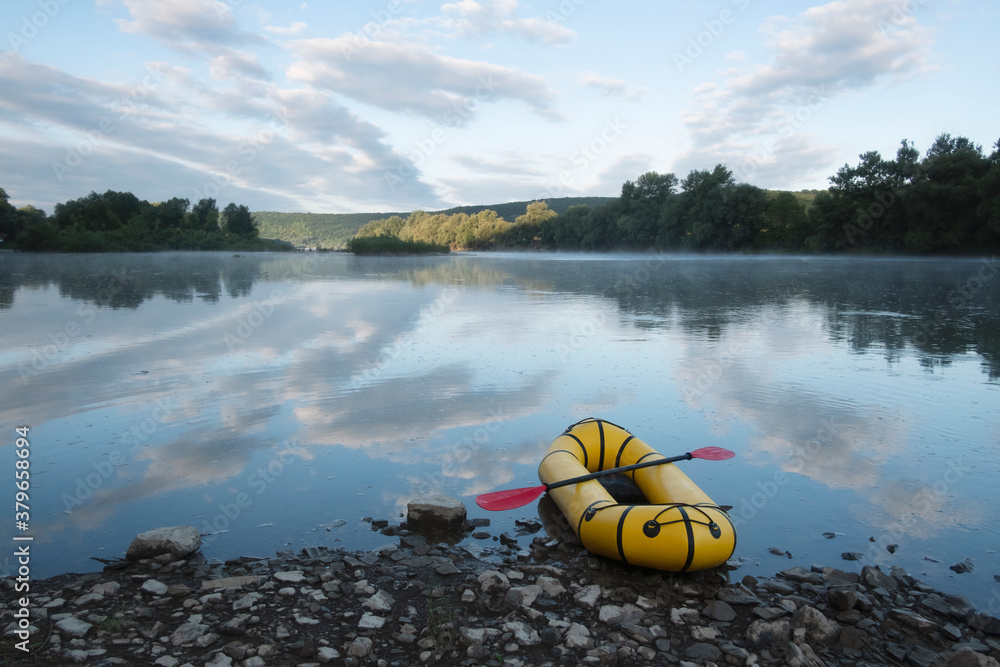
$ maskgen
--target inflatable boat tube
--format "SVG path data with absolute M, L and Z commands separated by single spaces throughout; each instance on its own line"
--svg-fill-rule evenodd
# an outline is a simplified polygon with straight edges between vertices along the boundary
M 634 565 L 676 572 L 693 571 L 715 567 L 727 561 L 734 551 L 736 543 L 735 527 L 728 515 L 672 462 L 627 472 L 650 504 L 619 505 L 596 478 L 547 491 L 590 552 Z M 571 426 L 553 442 L 539 467 L 538 475 L 542 484 L 550 484 L 586 474 L 666 457 L 621 427 L 600 419 L 588 418 Z

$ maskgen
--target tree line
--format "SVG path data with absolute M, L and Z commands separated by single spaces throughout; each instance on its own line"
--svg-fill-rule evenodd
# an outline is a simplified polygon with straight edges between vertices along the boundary
M 259 239 L 259 231 L 248 206 L 230 203 L 220 211 L 214 198 L 203 198 L 192 206 L 189 200 L 176 197 L 163 202 L 151 203 L 126 192 L 108 191 L 102 194 L 92 192 L 87 196 L 57 204 L 51 217 L 33 206 L 13 207 L 6 192 L 0 187 L 0 235 L 5 243 L 22 250 L 69 252 L 148 251 L 168 249 L 224 250 L 233 249 L 292 249 L 288 243 Z
M 682 181 L 673 173 L 648 172 L 623 184 L 620 196 L 600 206 L 573 205 L 559 215 L 542 202 L 530 203 L 526 212 L 510 223 L 489 210 L 476 213 L 434 214 L 417 211 L 407 217 L 393 216 L 363 225 L 357 237 L 389 235 L 405 240 L 448 245 L 454 249 L 536 248 L 590 250 L 650 249 L 671 251 L 864 252 L 929 254 L 967 253 L 1000 247 L 1000 140 L 989 155 L 967 138 L 941 134 L 922 158 L 910 141 L 903 140 L 894 159 L 885 159 L 876 151 L 863 153 L 857 166 L 845 165 L 831 178 L 829 190 L 813 193 L 770 192 L 748 183 L 737 183 L 732 172 L 721 164 L 710 170 L 693 170 Z

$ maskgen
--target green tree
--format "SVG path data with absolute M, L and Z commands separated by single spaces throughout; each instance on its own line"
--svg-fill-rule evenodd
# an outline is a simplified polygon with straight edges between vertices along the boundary
M 723 193 L 723 205 L 724 229 L 719 247 L 728 250 L 738 250 L 750 248 L 754 243 L 757 235 L 764 223 L 764 217 L 768 201 L 766 192 L 756 186 L 742 183 L 726 187 Z
M 23 225 L 15 207 L 9 203 L 9 196 L 3 188 L 0 188 L 0 238 L 3 238 L 5 244 L 10 244 L 14 242 Z
M 218 229 L 219 212 L 215 198 L 203 198 L 192 206 L 191 213 L 195 218 L 193 226 L 198 229 L 202 229 L 208 231 L 214 231 Z
M 980 188 L 991 167 L 990 160 L 984 155 L 980 146 L 965 138 L 942 134 L 934 142 L 920 166 L 920 178 L 912 183 L 905 193 L 907 231 L 904 238 L 905 249 L 920 252 L 952 252 L 972 248 L 982 225 L 979 213 L 981 196 Z
M 558 216 L 556 212 L 550 209 L 546 201 L 535 201 L 527 205 L 525 214 L 516 217 L 513 224 L 509 229 L 507 236 L 507 243 L 516 246 L 530 246 L 541 242 L 541 228 L 549 221 Z
M 234 203 L 229 203 L 222 212 L 223 225 L 226 231 L 235 235 L 247 238 L 256 238 L 259 232 L 256 226 L 251 213 L 248 207 L 244 205 L 238 205 Z
M 801 248 L 808 233 L 808 218 L 805 205 L 800 198 L 790 192 L 779 192 L 768 201 L 764 213 L 764 220 L 762 230 L 757 236 L 756 243 L 760 248 L 777 248 L 791 250 Z
M 979 204 L 977 210 L 977 215 L 980 221 L 980 227 L 977 233 L 977 240 L 984 244 L 995 245 L 1000 241 L 1000 140 L 998 140 L 989 159 L 989 169 L 979 181 L 978 188 Z
M 651 171 L 643 174 L 634 182 L 628 180 L 623 184 L 620 197 L 621 212 L 616 222 L 621 238 L 627 243 L 640 247 L 648 247 L 656 244 L 661 223 L 661 212 L 666 201 L 674 194 L 674 190 L 678 183 L 677 177 L 673 173 L 661 174 Z

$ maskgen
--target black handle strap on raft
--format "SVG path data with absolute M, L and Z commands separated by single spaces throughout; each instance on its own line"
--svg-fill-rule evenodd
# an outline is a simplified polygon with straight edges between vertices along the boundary
M 565 429 L 564 433 L 570 431 L 575 427 L 582 424 L 592 422 L 602 422 L 609 425 L 614 426 L 630 434 L 632 433 L 627 429 L 619 425 L 603 419 L 592 417 L 587 417 L 572 424 Z
M 661 528 L 676 523 L 696 524 L 707 526 L 712 537 L 718 539 L 721 535 L 721 527 L 704 511 L 704 507 L 725 512 L 719 505 L 692 505 L 684 503 L 674 503 L 664 508 L 655 518 L 648 521 L 643 525 L 643 532 L 647 537 L 652 538 L 659 534 Z M 683 518 L 663 522 L 658 521 L 659 517 L 670 510 L 679 510 Z M 684 510 L 692 510 L 702 515 L 704 521 L 693 518 Z

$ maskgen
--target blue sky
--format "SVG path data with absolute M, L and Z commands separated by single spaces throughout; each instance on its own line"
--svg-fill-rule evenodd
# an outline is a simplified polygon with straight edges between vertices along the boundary
M 5 2 L 0 34 L 0 183 L 16 206 L 31 204 L 51 212 L 55 203 L 110 189 L 129 192 L 153 202 L 176 196 L 247 204 L 253 210 L 336 212 L 432 210 L 457 205 L 584 195 L 618 195 L 622 183 L 647 171 L 686 173 L 724 163 L 743 181 L 774 189 L 824 188 L 839 167 L 871 149 L 891 158 L 903 138 L 923 152 L 942 131 L 971 138 L 989 152 L 1000 137 L 1000 43 L 995 38 L 1000 4 L 983 0 L 843 0 L 825 3 L 736 0 L 697 2 L 566 0 L 351 1 L 153 0 L 21 0 Z

